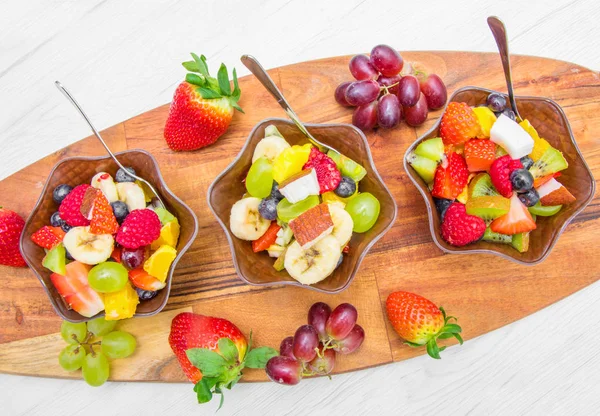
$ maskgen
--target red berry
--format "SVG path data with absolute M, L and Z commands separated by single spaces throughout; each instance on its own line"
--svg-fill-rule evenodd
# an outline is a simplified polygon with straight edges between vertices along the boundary
M 31 240 L 37 245 L 43 248 L 50 250 L 60 243 L 63 239 L 66 233 L 59 227 L 43 226 L 31 236 Z
M 464 150 L 464 154 L 467 165 L 470 172 L 488 171 L 495 159 L 495 143 L 490 140 L 476 139 L 471 139 L 465 143 Z
M 442 236 L 445 241 L 454 246 L 460 247 L 479 240 L 484 234 L 486 228 L 486 224 L 481 218 L 467 214 L 464 205 L 455 201 L 447 210 L 442 225 Z
M 5 209 L 0 208 L 0 264 L 15 267 L 26 267 L 26 264 L 20 253 L 19 244 L 20 236 L 25 224 L 24 220 L 15 212 Z
M 472 108 L 465 103 L 459 102 L 450 102 L 447 107 L 442 118 L 440 126 L 440 134 L 445 145 L 459 145 L 478 135 L 480 131 L 480 126 L 476 115 Z
M 59 208 L 60 217 L 69 225 L 73 227 L 80 226 L 86 226 L 90 224 L 90 222 L 81 212 L 81 208 L 86 192 L 91 186 L 87 184 L 81 184 L 73 189 L 63 200 Z
M 313 147 L 309 156 L 309 158 L 303 169 L 314 168 L 320 188 L 320 194 L 336 189 L 341 181 L 341 174 L 333 160 L 324 153 Z
M 490 168 L 490 175 L 492 183 L 501 195 L 507 198 L 511 198 L 513 189 L 510 177 L 511 172 L 517 169 L 522 169 L 523 167 L 522 163 L 518 160 L 514 160 L 508 155 L 504 155 L 493 162 Z
M 447 160 L 437 168 L 434 179 L 434 185 L 431 192 L 434 197 L 447 199 L 454 199 L 462 192 L 468 181 L 469 172 L 464 158 L 459 154 L 452 152 L 447 156 Z
M 155 212 L 149 209 L 138 209 L 131 212 L 124 220 L 116 236 L 116 241 L 125 248 L 134 249 L 151 244 L 154 241 L 159 237 L 161 226 L 160 220 Z

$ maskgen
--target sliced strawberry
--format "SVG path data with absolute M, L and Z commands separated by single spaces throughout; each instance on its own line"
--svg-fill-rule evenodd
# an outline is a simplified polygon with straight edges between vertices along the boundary
M 112 253 L 111 254 L 110 258 L 114 260 L 115 262 L 120 263 L 122 262 L 121 256 L 122 252 L 122 247 L 117 247 L 115 246 Z
M 91 221 L 90 222 L 90 232 L 97 235 L 102 234 L 114 234 L 119 230 L 119 226 L 113 212 L 112 208 L 103 193 L 99 190 L 96 194 L 93 204 Z
M 519 199 L 517 194 L 512 194 L 510 208 L 508 213 L 494 220 L 490 226 L 491 230 L 497 233 L 512 235 L 531 231 L 536 229 L 536 224 L 527 208 Z
M 264 234 L 258 239 L 252 242 L 252 247 L 254 252 L 258 252 L 266 250 L 272 245 L 275 244 L 277 237 L 277 233 L 281 228 L 276 221 L 273 221 L 270 226 Z
M 142 267 L 138 269 L 130 270 L 128 274 L 130 280 L 134 286 L 142 290 L 155 291 L 163 289 L 166 285 L 166 283 L 161 281 L 147 273 Z
M 464 155 L 468 169 L 471 172 L 488 171 L 495 159 L 495 143 L 490 140 L 482 139 L 472 139 L 464 144 Z
M 31 240 L 40 247 L 45 248 L 49 250 L 53 248 L 61 242 L 65 234 L 63 230 L 59 227 L 44 226 L 37 231 L 31 236 Z
M 327 155 L 313 147 L 311 150 L 308 161 L 303 167 L 303 169 L 307 169 L 314 168 L 320 188 L 320 194 L 335 190 L 341 181 L 341 174 L 337 167 L 336 163 Z
M 469 175 L 466 163 L 463 157 L 456 153 L 453 152 L 448 154 L 446 162 L 437 167 L 434 179 L 434 184 L 431 194 L 436 197 L 447 199 L 455 199 L 463 190 L 467 184 Z
M 92 317 L 104 309 L 104 304 L 102 298 L 99 294 L 89 287 L 87 276 L 91 266 L 85 265 L 76 261 L 74 261 L 66 265 L 66 275 L 64 276 L 54 273 L 49 277 L 57 290 L 65 300 L 69 307 L 86 317 Z

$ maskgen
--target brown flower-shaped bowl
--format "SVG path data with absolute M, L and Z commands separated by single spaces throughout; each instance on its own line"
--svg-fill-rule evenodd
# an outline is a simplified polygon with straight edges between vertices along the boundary
M 91 178 L 98 172 L 107 172 L 114 176 L 118 168 L 109 155 L 100 157 L 73 157 L 64 159 L 57 163 L 50 173 L 39 198 L 25 225 L 20 242 L 21 251 L 27 263 L 39 279 L 56 311 L 63 319 L 73 322 L 85 322 L 97 317 L 104 316 L 103 312 L 91 318 L 87 318 L 69 308 L 50 280 L 51 272 L 42 266 L 42 260 L 46 252 L 31 241 L 31 235 L 41 227 L 49 224 L 50 217 L 58 208 L 53 199 L 52 194 L 55 187 L 64 183 L 74 187 L 83 183 L 90 183 Z M 191 209 L 169 190 L 162 177 L 157 163 L 153 156 L 142 150 L 130 150 L 115 154 L 123 165 L 133 167 L 138 175 L 152 183 L 167 206 L 165 207 L 178 218 L 181 228 L 176 257 L 169 270 L 165 287 L 151 300 L 141 301 L 137 308 L 135 316 L 151 316 L 161 311 L 167 303 L 171 287 L 173 272 L 179 260 L 195 239 L 198 228 L 197 218 Z
M 427 208 L 431 234 L 436 245 L 445 252 L 462 254 L 477 253 L 491 253 L 524 265 L 533 265 L 542 262 L 550 253 L 562 232 L 574 217 L 586 207 L 593 198 L 595 191 L 595 182 L 592 174 L 581 154 L 576 143 L 566 116 L 560 106 L 550 99 L 538 97 L 516 97 L 519 114 L 534 126 L 541 137 L 545 138 L 550 144 L 562 152 L 570 167 L 563 171 L 559 181 L 577 198 L 576 202 L 566 206 L 555 216 L 537 218 L 537 229 L 530 234 L 529 250 L 522 254 L 508 245 L 491 243 L 482 241 L 463 247 L 454 247 L 441 238 L 441 223 L 439 214 L 435 207 L 432 196 L 426 184 L 408 162 L 409 156 L 418 144 L 424 140 L 439 136 L 439 127 L 441 119 L 427 133 L 412 144 L 406 152 L 404 159 L 404 167 L 410 178 L 424 198 Z M 465 87 L 455 92 L 450 98 L 448 102 L 464 102 L 471 106 L 484 104 L 488 95 L 496 91 L 475 87 Z
M 368 173 L 359 185 L 361 192 L 371 192 L 380 202 L 381 208 L 380 215 L 375 225 L 365 233 L 354 233 L 350 242 L 350 251 L 341 265 L 328 277 L 322 281 L 310 286 L 303 285 L 295 280 L 285 271 L 278 272 L 273 267 L 274 259 L 263 253 L 254 253 L 250 243 L 236 238 L 231 232 L 229 226 L 231 206 L 241 198 L 246 191 L 243 181 L 251 165 L 253 153 L 256 145 L 264 136 L 265 128 L 271 124 L 275 125 L 291 145 L 304 144 L 309 142 L 292 122 L 285 119 L 271 118 L 259 122 L 251 132 L 243 148 L 233 163 L 218 176 L 209 188 L 207 196 L 209 206 L 223 228 L 229 243 L 235 268 L 241 279 L 250 284 L 263 286 L 280 285 L 300 286 L 326 293 L 337 293 L 347 288 L 358 271 L 361 262 L 369 250 L 387 231 L 393 224 L 396 218 L 397 206 L 392 196 L 376 170 L 367 140 L 363 133 L 353 126 L 344 124 L 307 124 L 308 129 L 320 141 L 335 148 L 364 167 Z

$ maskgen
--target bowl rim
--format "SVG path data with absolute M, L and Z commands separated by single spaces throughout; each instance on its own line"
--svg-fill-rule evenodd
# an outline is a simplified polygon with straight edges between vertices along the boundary
M 296 286 L 322 293 L 333 294 L 339 293 L 347 289 L 356 276 L 365 257 L 373 246 L 392 228 L 396 221 L 398 209 L 396 201 L 383 179 L 377 170 L 368 141 L 364 133 L 359 129 L 353 125 L 344 123 L 302 123 L 309 128 L 319 127 L 330 128 L 349 128 L 355 131 L 364 142 L 369 163 L 376 178 L 383 186 L 383 190 L 389 195 L 393 205 L 393 214 L 389 224 L 371 239 L 360 254 L 355 267 L 346 281 L 340 288 L 333 290 L 319 288 L 312 285 L 305 285 L 295 280 L 285 281 L 258 283 L 250 281 L 241 271 L 238 265 L 238 261 L 231 236 L 227 226 L 220 218 L 217 214 L 211 202 L 211 196 L 213 189 L 216 185 L 239 161 L 250 145 L 250 141 L 259 127 L 272 122 L 282 122 L 294 126 L 293 122 L 287 118 L 275 117 L 269 117 L 256 123 L 248 135 L 244 144 L 238 154 L 234 159 L 212 182 L 207 191 L 207 204 L 220 225 L 223 229 L 228 242 L 234 267 L 239 278 L 249 285 L 266 287 L 273 286 Z
M 489 93 L 499 93 L 505 95 L 505 93 L 481 87 L 471 86 L 465 86 L 452 93 L 443 109 L 439 118 L 429 130 L 417 138 L 407 149 L 403 158 L 403 163 L 404 169 L 413 184 L 419 191 L 425 202 L 427 209 L 429 223 L 429 227 L 432 238 L 437 247 L 445 253 L 454 254 L 492 254 L 519 264 L 529 266 L 534 266 L 544 261 L 549 255 L 566 227 L 571 223 L 574 218 L 586 208 L 593 199 L 596 191 L 596 183 L 593 174 L 583 156 L 577 144 L 567 117 L 560 105 L 553 100 L 547 97 L 525 96 L 515 96 L 516 101 L 525 100 L 542 101 L 555 108 L 565 122 L 571 143 L 589 175 L 592 183 L 590 195 L 572 215 L 565 220 L 553 237 L 541 256 L 537 259 L 530 261 L 519 259 L 512 255 L 510 255 L 491 249 L 486 249 L 480 248 L 469 250 L 462 250 L 458 247 L 457 250 L 450 250 L 443 246 L 439 240 L 440 236 L 435 232 L 433 213 L 433 208 L 428 199 L 428 195 L 422 188 L 415 178 L 408 161 L 409 155 L 420 142 L 439 128 L 442 116 L 444 113 L 448 104 L 460 93 L 474 90 Z
M 162 311 L 166 305 L 170 296 L 173 273 L 179 261 L 196 239 L 198 231 L 198 220 L 196 215 L 193 210 L 171 191 L 163 177 L 157 161 L 152 154 L 142 149 L 129 149 L 114 153 L 115 156 L 136 152 L 144 154 L 148 157 L 157 173 L 158 178 L 162 184 L 166 193 L 170 194 L 171 197 L 190 213 L 193 220 L 193 231 L 189 240 L 179 252 L 170 267 L 167 278 L 167 285 L 163 290 L 167 290 L 167 294 L 163 302 L 154 311 L 135 313 L 133 317 L 147 317 L 155 315 Z M 88 161 L 92 162 L 107 159 L 112 159 L 110 155 L 104 156 L 73 156 L 62 159 L 57 162 L 50 171 L 39 195 L 38 199 L 30 213 L 24 225 L 24 230 L 29 226 L 43 200 L 43 197 L 49 187 L 50 181 L 56 171 L 62 164 L 72 161 Z M 87 322 L 98 317 L 105 316 L 103 311 L 92 317 L 87 318 L 80 314 L 82 319 L 77 320 L 73 320 L 65 316 L 56 304 L 54 300 L 50 295 L 50 291 L 43 278 L 32 265 L 34 262 L 30 260 L 23 249 L 25 237 L 25 232 L 22 232 L 19 241 L 20 251 L 29 268 L 36 276 L 42 285 L 56 313 L 63 319 L 73 323 Z

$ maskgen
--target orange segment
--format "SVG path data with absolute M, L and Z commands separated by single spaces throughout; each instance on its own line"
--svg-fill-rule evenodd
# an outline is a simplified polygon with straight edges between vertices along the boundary
M 161 229 L 159 238 L 151 244 L 151 249 L 156 250 L 163 245 L 167 245 L 171 247 L 176 248 L 178 240 L 180 233 L 180 227 L 179 223 L 177 219 L 164 225 Z

